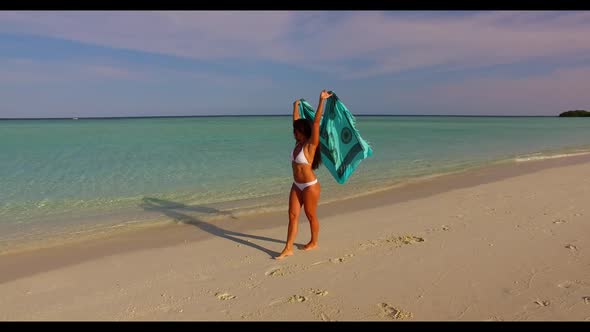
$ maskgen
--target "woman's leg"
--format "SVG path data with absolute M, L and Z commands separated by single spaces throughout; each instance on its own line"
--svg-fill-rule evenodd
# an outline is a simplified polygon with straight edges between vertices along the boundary
M 287 241 L 285 247 L 279 256 L 276 257 L 276 259 L 280 259 L 293 254 L 293 244 L 297 233 L 298 227 L 298 219 L 303 202 L 302 195 L 301 191 L 293 184 L 292 185 L 289 198 L 289 223 L 288 228 Z
M 317 183 L 308 187 L 303 190 L 303 202 L 305 213 L 310 223 L 311 233 L 311 239 L 309 243 L 304 246 L 303 250 L 309 250 L 317 247 L 318 238 L 319 234 L 319 221 L 317 217 L 317 208 L 320 196 L 321 189 L 319 181 Z

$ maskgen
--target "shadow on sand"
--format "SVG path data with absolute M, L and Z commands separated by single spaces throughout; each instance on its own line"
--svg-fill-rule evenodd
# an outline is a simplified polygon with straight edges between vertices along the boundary
M 210 223 L 201 220 L 193 216 L 186 214 L 192 212 L 227 215 L 233 218 L 238 219 L 230 213 L 218 210 L 214 208 L 199 206 L 190 206 L 175 202 L 148 197 L 144 197 L 140 206 L 146 210 L 159 212 L 179 222 L 192 225 L 197 227 L 204 231 L 216 236 L 222 237 L 240 244 L 254 248 L 266 253 L 272 258 L 280 253 L 265 248 L 253 243 L 240 238 L 243 237 L 272 242 L 279 243 L 284 245 L 284 241 L 266 237 L 236 232 L 224 229 Z

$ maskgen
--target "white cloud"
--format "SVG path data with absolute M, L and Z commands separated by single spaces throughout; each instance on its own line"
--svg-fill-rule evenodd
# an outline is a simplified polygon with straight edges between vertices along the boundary
M 456 66 L 482 66 L 515 62 L 543 56 L 568 56 L 590 51 L 590 12 L 484 12 L 461 16 L 407 16 L 368 11 L 331 13 L 321 12 L 252 11 L 126 12 L 0 12 L 0 32 L 32 33 L 105 46 L 203 59 L 257 59 L 289 64 L 316 71 L 334 73 L 343 78 L 360 78 L 452 63 Z M 361 68 L 352 63 L 360 59 L 371 65 Z

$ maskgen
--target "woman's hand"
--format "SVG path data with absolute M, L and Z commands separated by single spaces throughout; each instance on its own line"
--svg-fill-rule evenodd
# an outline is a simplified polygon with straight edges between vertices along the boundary
M 294 101 L 293 105 L 296 107 L 299 105 L 300 101 L 299 99 L 298 99 Z
M 320 99 L 323 100 L 324 100 L 332 96 L 332 94 L 327 92 L 325 89 L 323 90 L 322 91 L 320 95 Z

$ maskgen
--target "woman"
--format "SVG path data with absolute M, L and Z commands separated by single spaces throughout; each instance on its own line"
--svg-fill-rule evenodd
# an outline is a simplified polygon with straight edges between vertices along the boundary
M 300 118 L 299 111 L 299 100 L 294 101 L 293 116 L 293 133 L 297 144 L 291 154 L 294 182 L 291 187 L 289 199 L 289 223 L 288 228 L 287 241 L 284 249 L 276 259 L 281 259 L 287 256 L 293 255 L 293 244 L 297 233 L 298 225 L 298 219 L 302 205 L 310 223 L 311 233 L 311 240 L 303 248 L 303 250 L 310 250 L 317 247 L 319 228 L 319 223 L 316 212 L 320 194 L 321 187 L 313 171 L 318 168 L 321 162 L 319 143 L 319 131 L 324 105 L 324 101 L 332 95 L 325 90 L 323 90 L 320 95 L 319 101 L 313 122 Z

